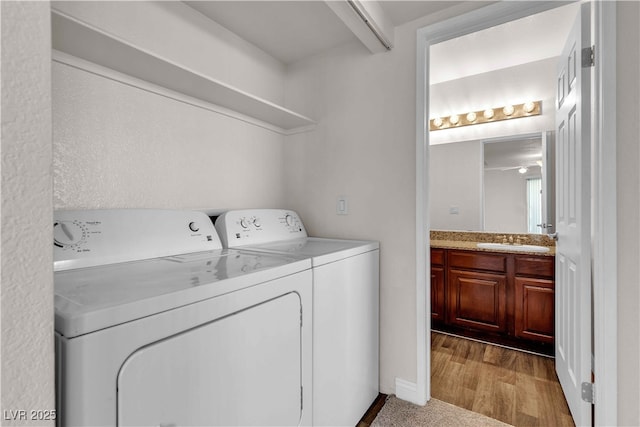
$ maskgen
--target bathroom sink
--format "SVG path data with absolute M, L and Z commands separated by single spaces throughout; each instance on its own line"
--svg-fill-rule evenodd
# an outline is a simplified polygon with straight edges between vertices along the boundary
M 477 243 L 478 248 L 498 250 L 516 251 L 527 252 L 541 252 L 539 253 L 549 252 L 549 247 L 533 245 L 517 245 L 498 243 Z

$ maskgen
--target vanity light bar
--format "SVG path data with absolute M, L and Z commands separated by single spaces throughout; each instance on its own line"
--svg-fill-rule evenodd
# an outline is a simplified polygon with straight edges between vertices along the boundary
M 494 122 L 511 119 L 527 117 L 540 115 L 542 110 L 542 101 L 533 101 L 515 105 L 507 105 L 503 107 L 493 108 L 461 114 L 456 114 L 446 117 L 438 117 L 430 120 L 430 131 L 434 131 L 478 124 Z

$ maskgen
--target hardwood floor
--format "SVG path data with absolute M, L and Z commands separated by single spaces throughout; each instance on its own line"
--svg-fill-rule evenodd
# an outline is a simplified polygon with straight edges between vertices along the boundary
M 571 416 L 555 372 L 553 359 L 443 334 L 432 332 L 431 371 L 431 395 L 435 398 L 516 426 L 574 426 Z
M 356 426 L 357 427 L 369 427 L 373 422 L 380 411 L 384 405 L 388 395 L 380 393 L 378 395 Z

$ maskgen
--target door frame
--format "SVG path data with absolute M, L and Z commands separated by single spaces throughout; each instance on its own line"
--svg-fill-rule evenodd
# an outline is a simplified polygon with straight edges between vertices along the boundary
M 592 90 L 593 97 L 592 122 L 592 217 L 593 317 L 594 354 L 593 369 L 597 383 L 594 425 L 617 425 L 617 348 L 616 191 L 616 95 L 615 85 L 616 63 L 616 2 L 597 1 L 592 4 L 592 39 L 595 45 L 595 66 Z M 500 2 L 417 30 L 416 111 L 416 329 L 417 382 L 413 383 L 400 378 L 396 378 L 396 396 L 423 406 L 431 398 L 430 385 L 430 310 L 430 260 L 428 256 L 430 223 L 429 212 L 429 135 L 428 131 L 429 103 L 428 95 L 429 77 L 429 46 L 434 44 L 561 6 L 566 3 L 548 1 L 534 2 Z

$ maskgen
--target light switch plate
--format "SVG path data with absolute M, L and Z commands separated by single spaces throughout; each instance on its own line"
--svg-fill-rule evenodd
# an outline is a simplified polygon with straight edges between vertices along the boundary
M 338 196 L 336 204 L 336 213 L 339 215 L 347 215 L 348 213 L 348 200 L 346 196 Z

